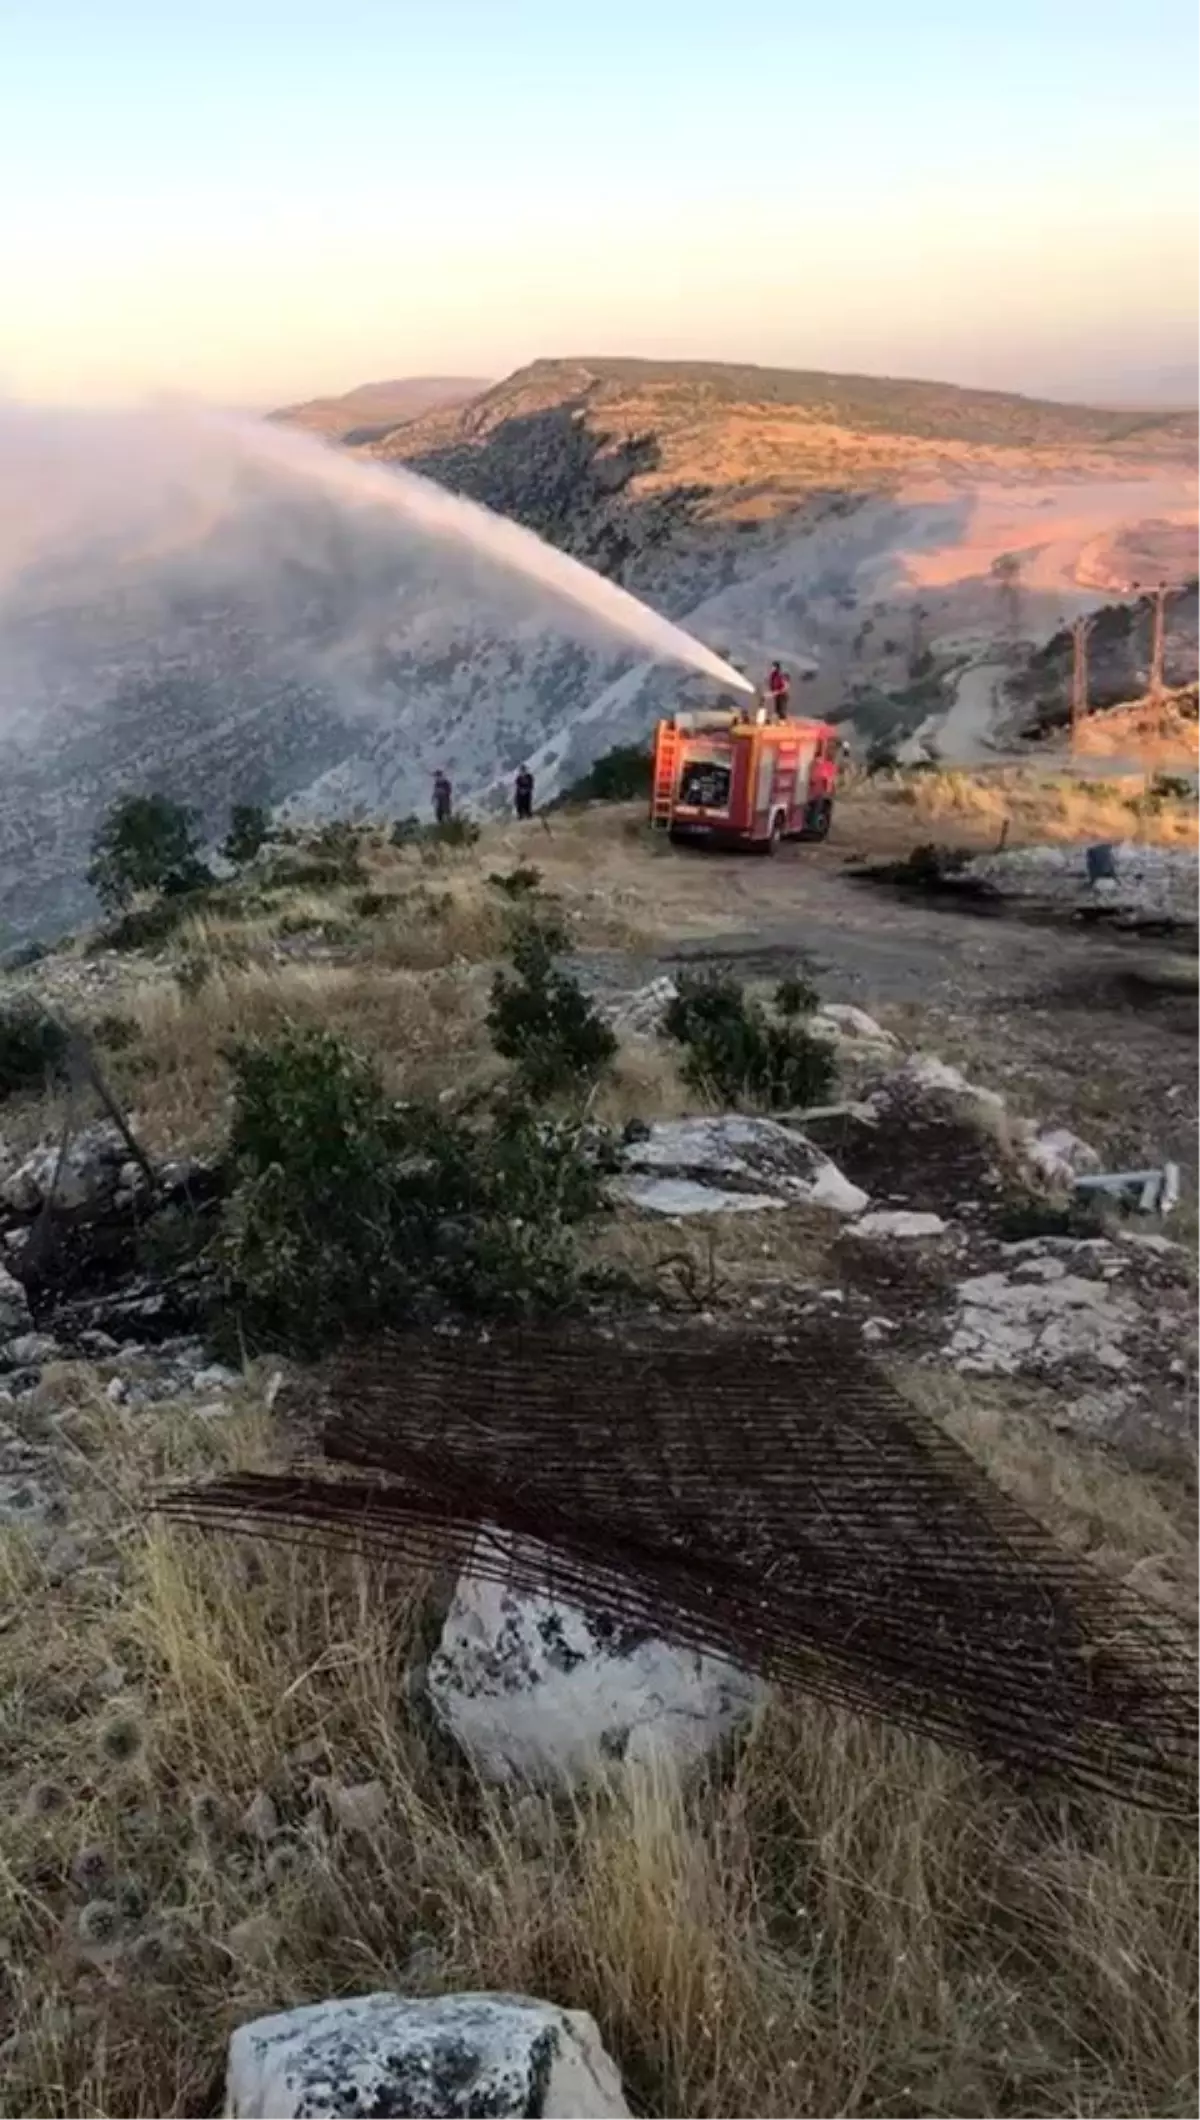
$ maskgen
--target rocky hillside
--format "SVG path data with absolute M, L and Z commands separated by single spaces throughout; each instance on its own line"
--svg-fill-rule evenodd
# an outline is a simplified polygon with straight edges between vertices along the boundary
M 808 686 L 799 696 L 813 714 L 853 714 L 869 738 L 879 732 L 879 704 L 911 728 L 952 700 L 957 675 L 999 640 L 1012 656 L 1014 624 L 1028 652 L 1136 557 L 1160 561 L 1172 536 L 1180 565 L 1195 515 L 1183 468 L 1193 447 L 1195 416 L 1118 413 L 925 383 L 703 364 L 593 360 L 536 362 L 465 405 L 432 412 L 361 448 L 371 460 L 415 470 L 521 522 L 613 578 L 757 675 L 780 653 Z M 377 804 L 380 793 L 404 787 L 409 722 L 435 727 L 448 769 L 467 787 L 477 786 L 488 749 L 506 773 L 524 748 L 545 791 L 573 778 L 607 745 L 638 736 L 680 693 L 680 677 L 550 640 L 491 636 L 486 625 L 470 628 L 456 663 L 433 670 L 399 650 L 398 688 L 416 703 L 402 733 L 384 728 L 305 794 L 300 809 Z M 1018 555 L 1017 593 L 1006 598 L 995 563 L 1012 550 Z M 1193 654 L 1185 628 L 1174 659 Z
M 951 697 L 956 677 L 1003 635 L 1043 641 L 1072 610 L 1101 600 L 1078 572 L 1082 553 L 1099 580 L 1106 540 L 1129 538 L 1139 524 L 1191 521 L 1195 418 L 1097 411 L 939 385 L 696 364 L 544 361 L 471 398 L 388 426 L 391 384 L 279 415 L 287 423 L 346 437 L 354 458 L 431 478 L 519 521 L 628 588 L 757 676 L 780 654 L 811 711 L 834 715 L 896 699 L 915 727 Z M 444 767 L 462 798 L 499 802 L 518 763 L 530 761 L 543 799 L 613 744 L 639 738 L 682 691 L 678 670 L 645 664 L 511 576 L 459 560 L 380 508 L 318 496 L 259 470 L 218 493 L 190 496 L 184 528 L 131 554 L 114 550 L 103 521 L 69 551 L 0 578 L 0 916 L 19 933 L 83 916 L 86 846 L 95 817 L 124 787 L 151 785 L 196 805 L 214 825 L 232 800 L 288 801 L 298 816 L 425 809 L 433 770 Z M 993 571 L 1013 551 L 1020 556 L 1016 588 Z
M 617 465 L 627 461 L 633 498 L 661 491 L 704 502 L 703 515 L 752 520 L 781 512 L 816 491 L 832 487 L 870 493 L 931 472 L 965 476 L 1057 474 L 1109 476 L 1122 464 L 1186 464 L 1194 453 L 1196 415 L 1109 411 L 929 382 L 693 362 L 539 360 L 465 404 L 436 411 L 369 445 L 381 459 L 413 463 L 497 506 L 504 503 L 496 481 L 513 476 L 514 459 L 526 454 L 532 471 L 547 444 L 555 457 L 562 428 L 576 425 L 598 442 L 618 484 Z

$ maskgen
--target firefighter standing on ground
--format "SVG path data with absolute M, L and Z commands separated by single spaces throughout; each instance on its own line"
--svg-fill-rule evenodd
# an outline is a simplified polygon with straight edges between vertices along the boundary
M 433 801 L 435 820 L 439 825 L 449 822 L 452 812 L 452 790 L 451 783 L 444 771 L 440 770 L 434 775 L 433 786 Z
M 516 775 L 514 786 L 514 799 L 515 813 L 518 820 L 528 820 L 532 815 L 534 780 L 533 774 L 527 766 L 523 766 Z
M 767 689 L 773 706 L 776 719 L 781 721 L 787 718 L 790 689 L 790 677 L 782 668 L 778 660 L 772 664 L 767 683 Z

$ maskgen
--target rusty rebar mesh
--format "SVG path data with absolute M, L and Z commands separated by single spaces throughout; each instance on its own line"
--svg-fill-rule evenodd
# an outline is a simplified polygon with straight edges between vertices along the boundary
M 577 1325 L 489 1334 L 398 1336 L 345 1352 L 329 1370 L 324 1463 L 281 1476 L 241 1476 L 163 1498 L 171 1515 L 264 1533 L 348 1539 L 369 1552 L 429 1565 L 469 1551 L 472 1572 L 584 1606 L 1007 1764 L 1168 1809 L 1191 1807 L 1196 1767 L 1196 1673 L 1191 1644 L 1164 1612 L 1090 1570 L 999 1491 L 967 1452 L 900 1395 L 847 1336 L 777 1342 L 689 1329 L 609 1332 Z

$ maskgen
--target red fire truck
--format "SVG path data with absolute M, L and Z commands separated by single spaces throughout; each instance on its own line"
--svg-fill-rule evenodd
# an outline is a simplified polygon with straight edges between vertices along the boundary
M 824 839 L 830 828 L 841 748 L 836 728 L 818 720 L 768 720 L 760 707 L 749 719 L 734 712 L 678 713 L 657 724 L 650 822 L 668 830 L 672 839 L 772 853 L 785 838 Z

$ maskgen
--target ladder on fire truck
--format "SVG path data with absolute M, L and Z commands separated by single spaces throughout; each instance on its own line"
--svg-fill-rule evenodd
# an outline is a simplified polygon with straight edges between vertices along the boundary
M 652 828 L 670 826 L 674 800 L 679 756 L 679 734 L 674 725 L 668 724 L 660 727 L 656 748 L 651 810 Z

